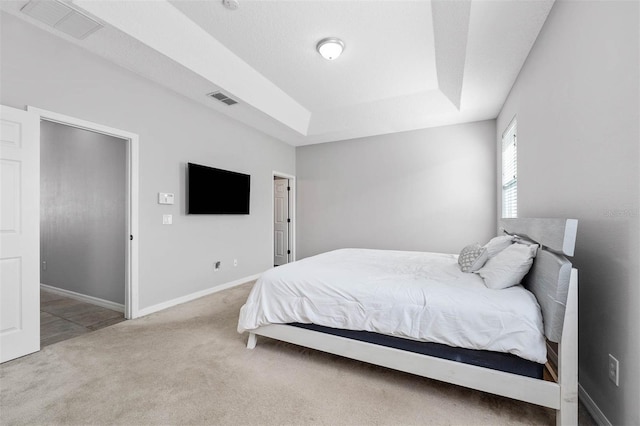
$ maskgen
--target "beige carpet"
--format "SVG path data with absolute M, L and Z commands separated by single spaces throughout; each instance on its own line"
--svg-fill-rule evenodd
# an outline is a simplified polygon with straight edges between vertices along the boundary
M 111 424 L 132 425 L 155 424 L 206 425 L 321 424 L 376 425 L 419 424 L 442 425 L 555 424 L 555 414 L 552 410 L 414 376 L 263 338 L 253 351 L 245 349 L 246 336 L 236 333 L 238 312 L 250 289 L 250 285 L 242 285 L 139 319 L 125 322 L 45 348 L 40 352 L 0 365 L 0 423 L 4 425 L 25 424 Z

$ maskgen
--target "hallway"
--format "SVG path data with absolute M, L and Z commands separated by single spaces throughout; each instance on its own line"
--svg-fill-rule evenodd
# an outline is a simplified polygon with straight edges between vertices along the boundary
M 40 334 L 41 347 L 43 347 L 109 326 L 125 320 L 123 313 L 115 311 L 67 297 L 46 290 L 40 289 Z

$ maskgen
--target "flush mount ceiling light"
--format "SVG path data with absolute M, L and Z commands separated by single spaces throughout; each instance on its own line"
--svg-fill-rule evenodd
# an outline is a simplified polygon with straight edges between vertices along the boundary
M 344 49 L 345 45 L 343 41 L 337 38 L 332 37 L 322 39 L 318 42 L 316 47 L 321 56 L 328 60 L 334 60 L 340 56 Z
M 237 0 L 222 0 L 222 5 L 223 3 L 224 7 L 230 10 L 237 10 L 239 7 L 239 1 Z

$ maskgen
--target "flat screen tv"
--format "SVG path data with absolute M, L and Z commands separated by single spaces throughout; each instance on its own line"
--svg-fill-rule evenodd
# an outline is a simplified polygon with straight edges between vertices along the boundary
M 250 211 L 250 175 L 224 170 L 196 164 L 188 163 L 187 168 L 187 214 L 233 214 L 248 215 Z

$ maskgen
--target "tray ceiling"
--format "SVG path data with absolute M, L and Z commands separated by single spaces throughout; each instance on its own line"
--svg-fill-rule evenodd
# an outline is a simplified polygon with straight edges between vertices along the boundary
M 240 0 L 239 9 L 229 10 L 218 0 L 134 1 L 76 0 L 67 4 L 105 26 L 81 41 L 28 16 L 20 11 L 27 1 L 2 1 L 0 9 L 29 22 L 213 109 L 295 146 L 495 118 L 528 54 L 553 4 L 553 0 L 496 1 L 492 0 L 354 1 L 290 1 Z M 316 43 L 324 37 L 340 37 L 347 46 L 338 60 L 326 61 L 315 50 Z M 230 107 L 206 95 L 220 90 L 239 103 Z

